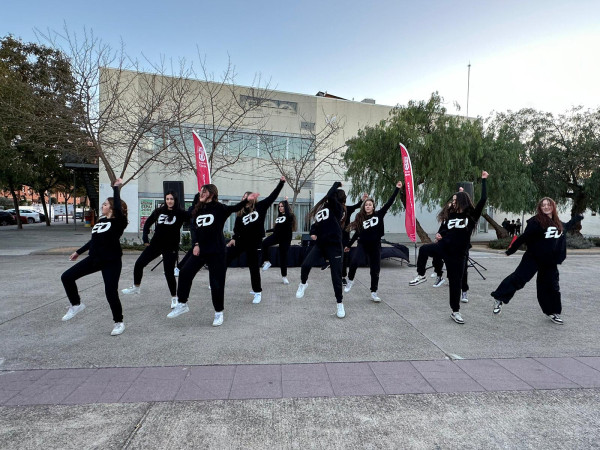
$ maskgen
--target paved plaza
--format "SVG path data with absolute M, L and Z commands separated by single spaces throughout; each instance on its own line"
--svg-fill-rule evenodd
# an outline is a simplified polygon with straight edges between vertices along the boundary
M 555 325 L 540 312 L 532 280 L 497 317 L 492 315 L 491 290 L 518 265 L 522 251 L 508 258 L 501 252 L 475 248 L 471 256 L 484 267 L 484 279 L 469 269 L 469 302 L 460 307 L 466 323 L 460 326 L 451 320 L 447 285 L 434 289 L 432 280 L 415 287 L 407 286 L 416 269 L 398 261 L 383 261 L 378 304 L 370 301 L 368 268 L 359 268 L 356 284 L 344 298 L 347 317 L 338 320 L 329 272 L 313 268 L 304 299 L 295 299 L 300 268 L 289 269 L 290 286 L 283 285 L 277 266 L 262 274 L 263 301 L 252 305 L 248 269 L 229 269 L 227 276 L 224 325 L 214 328 L 207 271 L 203 270 L 196 277 L 189 302 L 190 313 L 168 320 L 170 298 L 161 266 L 145 269 L 141 295 L 121 296 L 126 330 L 121 336 L 111 337 L 112 321 L 100 273 L 79 280 L 78 285 L 86 310 L 66 323 L 60 320 L 69 304 L 60 281 L 61 273 L 73 265 L 66 256 L 90 238 L 87 227 L 68 225 L 33 225 L 19 231 L 12 227 L 0 227 L 0 448 L 509 448 L 600 448 L 600 376 L 599 277 L 600 250 L 570 251 L 560 270 L 564 325 Z M 131 286 L 136 253 L 124 255 L 120 288 Z

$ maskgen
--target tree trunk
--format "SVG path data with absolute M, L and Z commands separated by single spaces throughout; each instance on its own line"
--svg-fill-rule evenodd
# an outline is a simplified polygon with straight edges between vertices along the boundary
M 574 196 L 571 211 L 571 217 L 574 217 L 580 214 L 583 214 L 587 208 L 587 200 L 584 193 L 583 193 L 582 189 L 579 189 Z M 580 221 L 576 224 L 569 230 L 568 234 L 581 236 L 582 223 Z M 568 222 L 568 220 L 564 220 L 564 222 Z
M 500 239 L 509 237 L 509 235 L 508 231 L 492 219 L 487 213 L 483 213 L 482 216 L 494 229 L 496 231 L 496 235 L 497 239 Z
M 45 221 L 47 226 L 51 226 L 50 217 L 49 217 L 47 205 L 45 201 L 45 194 L 44 192 L 40 192 L 39 194 L 42 204 L 45 217 Z
M 13 185 L 12 182 L 9 182 L 9 187 L 11 194 L 13 198 L 13 203 L 16 214 L 17 225 L 18 229 L 23 229 L 22 223 L 20 217 L 19 207 L 17 195 Z
M 68 224 L 69 224 L 69 220 L 68 205 L 68 198 L 66 192 L 65 193 L 65 223 Z
M 425 231 L 421 226 L 418 220 L 416 220 L 416 227 L 417 235 L 418 235 L 421 242 L 427 244 L 432 242 L 428 235 Z

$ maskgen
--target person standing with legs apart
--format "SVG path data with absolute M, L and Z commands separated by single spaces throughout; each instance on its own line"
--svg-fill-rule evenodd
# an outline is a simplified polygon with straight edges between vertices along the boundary
M 438 257 L 442 259 L 446 266 L 449 285 L 449 301 L 452 312 L 451 317 L 457 324 L 464 324 L 460 309 L 461 287 L 466 255 L 470 244 L 471 235 L 475 230 L 487 199 L 487 193 L 486 180 L 489 173 L 482 171 L 482 188 L 481 197 L 477 205 L 473 206 L 470 196 L 465 192 L 457 192 L 452 199 L 452 205 L 448 210 L 448 217 L 441 222 L 448 231 L 436 234 L 437 242 L 423 245 L 419 250 L 417 262 L 417 276 L 409 282 L 409 286 L 415 286 L 426 281 L 425 274 L 428 257 Z
M 297 224 L 296 217 L 290 208 L 288 201 L 288 197 L 285 197 L 284 201 L 278 203 L 278 216 L 275 222 L 274 229 L 266 230 L 273 233 L 262 241 L 261 251 L 264 261 L 262 268 L 263 272 L 267 270 L 272 266 L 268 256 L 269 248 L 278 243 L 280 267 L 283 284 L 288 285 L 289 281 L 287 277 L 287 272 L 288 252 L 291 244 L 292 234 L 297 228 Z
M 86 308 L 81 301 L 76 284 L 76 280 L 93 273 L 101 271 L 104 282 L 106 297 L 109 303 L 115 324 L 111 333 L 114 337 L 123 333 L 124 327 L 122 308 L 118 292 L 118 286 L 122 265 L 122 251 L 120 243 L 120 239 L 127 225 L 127 204 L 121 201 L 119 189 L 123 181 L 119 178 L 113 184 L 113 196 L 104 201 L 101 207 L 101 217 L 92 229 L 91 240 L 75 252 L 70 255 L 69 260 L 74 261 L 84 252 L 89 250 L 88 257 L 78 263 L 63 273 L 61 279 L 71 305 L 62 320 L 67 321 Z
M 281 191 L 285 183 L 285 177 L 282 176 L 279 183 L 271 194 L 263 200 L 257 203 L 257 199 L 247 202 L 244 208 L 238 212 L 235 222 L 233 238 L 227 244 L 227 267 L 233 259 L 244 253 L 246 254 L 246 260 L 250 273 L 253 298 L 253 303 L 256 304 L 260 303 L 262 299 L 262 288 L 261 284 L 259 256 L 258 252 L 261 247 L 262 239 L 265 235 L 264 223 L 267 211 L 271 206 Z M 241 200 L 246 199 L 250 193 L 246 192 Z
M 500 314 L 503 304 L 508 304 L 516 292 L 524 287 L 533 277 L 537 273 L 536 285 L 538 302 L 543 312 L 553 323 L 562 325 L 564 321 L 561 317 L 562 309 L 558 267 L 566 258 L 566 238 L 564 233 L 570 230 L 583 219 L 582 215 L 575 216 L 567 223 L 561 222 L 558 216 L 556 204 L 551 198 L 545 197 L 538 202 L 536 215 L 527 220 L 527 224 L 525 230 L 512 244 L 506 252 L 507 256 L 513 254 L 521 245 L 526 244 L 527 248 L 518 266 L 514 272 L 504 279 L 491 295 L 495 299 L 493 313 Z
M 358 239 L 358 245 L 354 253 L 350 266 L 347 284 L 344 291 L 349 292 L 353 285 L 359 261 L 361 261 L 366 254 L 370 269 L 371 284 L 370 288 L 371 294 L 371 299 L 375 302 L 381 302 L 381 298 L 377 294 L 381 262 L 381 239 L 384 235 L 384 217 L 396 198 L 402 186 L 402 182 L 399 180 L 392 195 L 384 206 L 380 210 L 374 211 L 375 203 L 373 198 L 368 198 L 364 201 L 362 206 L 354 221 L 349 226 L 349 230 L 355 230 L 354 235 L 344 250 L 347 254 L 354 242 Z
M 178 302 L 174 309 L 166 317 L 174 318 L 189 311 L 187 303 L 194 277 L 204 265 L 208 264 L 212 301 L 215 312 L 213 326 L 219 326 L 223 324 L 224 296 L 224 290 L 226 274 L 226 251 L 223 228 L 231 213 L 241 210 L 248 202 L 256 199 L 259 195 L 255 193 L 249 195 L 246 199 L 235 205 L 227 206 L 218 201 L 218 188 L 213 184 L 207 184 L 202 187 L 199 200 L 192 214 L 193 219 L 190 230 L 193 244 L 193 253 L 180 270 L 177 294 Z
M 175 191 L 170 191 L 165 194 L 163 205 L 153 211 L 144 224 L 142 239 L 146 247 L 136 262 L 134 268 L 134 283 L 132 287 L 121 290 L 123 294 L 140 294 L 144 267 L 162 254 L 164 273 L 171 296 L 171 309 L 177 304 L 175 272 L 180 240 L 180 230 L 184 222 L 190 218 L 190 213 L 179 208 L 179 204 Z M 156 224 L 153 238 L 150 242 L 148 236 L 152 224 Z
M 345 207 L 346 195 L 344 191 L 338 188 L 342 186 L 342 182 L 335 182 L 325 197 L 314 206 L 309 213 L 308 218 L 316 220 L 311 226 L 310 234 L 312 240 L 316 241 L 306 256 L 301 267 L 301 280 L 296 293 L 296 298 L 303 298 L 307 286 L 307 282 L 310 271 L 314 264 L 322 257 L 329 261 L 332 281 L 337 304 L 337 318 L 345 318 L 345 311 L 343 303 L 342 270 L 342 228 L 345 218 Z
M 363 193 L 362 197 L 356 204 L 350 205 L 346 205 L 346 211 L 345 218 L 342 229 L 342 246 L 345 250 L 346 247 L 351 247 L 350 242 L 350 232 L 347 230 L 351 222 L 351 217 L 354 212 L 361 207 L 363 203 L 368 197 L 368 193 Z M 347 286 L 347 279 L 349 263 L 349 252 L 344 251 L 343 255 L 342 274 L 342 284 L 344 287 Z

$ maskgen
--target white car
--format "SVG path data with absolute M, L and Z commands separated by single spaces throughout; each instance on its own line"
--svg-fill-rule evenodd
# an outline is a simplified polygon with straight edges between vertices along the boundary
M 19 213 L 22 218 L 26 217 L 28 223 L 32 223 L 41 222 L 40 215 L 40 213 L 36 211 L 29 209 L 23 209 L 19 208 Z M 6 210 L 14 215 L 16 215 L 16 211 L 15 209 Z

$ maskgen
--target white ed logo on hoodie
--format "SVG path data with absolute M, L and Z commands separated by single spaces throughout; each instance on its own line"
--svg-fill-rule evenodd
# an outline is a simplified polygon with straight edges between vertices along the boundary
M 211 225 L 214 221 L 214 216 L 211 214 L 207 214 L 203 215 L 199 215 L 196 219 L 196 225 L 199 227 L 207 226 Z
M 546 232 L 545 233 L 545 238 L 548 239 L 553 238 L 557 239 L 561 237 L 563 233 L 561 232 L 559 233 L 557 227 L 548 227 Z
M 165 214 L 160 214 L 160 215 L 157 222 L 159 223 L 157 224 L 171 225 L 175 223 L 176 221 L 176 216 L 173 216 L 170 221 L 169 218 L 169 216 Z
M 372 218 L 363 222 L 363 228 L 366 229 L 371 227 L 375 227 L 379 222 L 379 220 L 377 216 L 376 216 Z
M 100 222 L 95 225 L 92 230 L 92 233 L 103 233 L 107 231 L 111 228 L 111 222 Z
M 315 217 L 316 221 L 319 222 L 326 220 L 329 218 L 329 210 L 328 208 L 324 208 L 317 213 Z
M 466 228 L 468 224 L 468 218 L 464 218 L 466 219 L 452 219 L 448 221 L 448 229 L 457 228 L 459 229 Z
M 275 222 L 278 224 L 283 223 L 286 221 L 286 216 L 281 216 L 277 218 Z
M 255 221 L 258 219 L 259 215 L 257 211 L 253 211 L 253 212 L 243 217 L 242 220 L 243 224 L 246 225 Z

